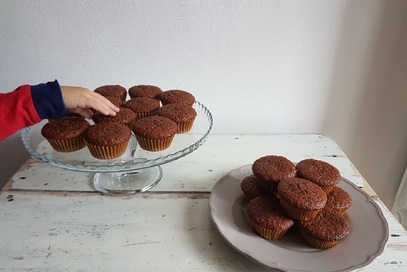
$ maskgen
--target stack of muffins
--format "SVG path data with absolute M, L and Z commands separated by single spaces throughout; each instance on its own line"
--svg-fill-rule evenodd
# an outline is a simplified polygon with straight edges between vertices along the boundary
M 247 214 L 256 233 L 268 240 L 281 239 L 289 229 L 296 225 L 305 241 L 314 248 L 325 249 L 333 247 L 340 241 L 346 238 L 350 231 L 350 224 L 344 215 L 352 204 L 352 199 L 346 191 L 337 186 L 341 179 L 340 171 L 332 165 L 323 161 L 312 159 L 306 159 L 301 161 L 296 165 L 286 158 L 282 156 L 269 155 L 256 159 L 252 166 L 253 175 L 244 177 L 241 183 L 241 187 L 247 206 Z
M 162 91 L 159 87 L 151 85 L 138 85 L 131 87 L 128 91 L 122 85 L 106 85 L 97 87 L 94 91 L 107 98 L 115 105 L 120 108 L 120 112 L 113 116 L 106 116 L 96 111 L 92 117 L 93 126 L 84 117 L 70 115 L 65 117 L 51 120 L 43 127 L 41 132 L 44 137 L 57 152 L 74 152 L 87 146 L 92 156 L 98 159 L 113 159 L 119 157 L 125 153 L 128 143 L 133 132 L 141 148 L 148 151 L 161 151 L 167 149 L 171 144 L 176 134 L 185 133 L 191 130 L 197 114 L 193 106 L 195 98 L 191 93 L 181 90 L 174 90 Z M 127 95 L 131 98 L 126 101 Z

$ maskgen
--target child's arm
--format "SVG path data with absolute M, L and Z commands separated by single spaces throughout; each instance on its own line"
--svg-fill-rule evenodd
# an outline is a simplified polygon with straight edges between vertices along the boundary
M 24 85 L 9 93 L 0 93 L 0 141 L 22 128 L 33 125 L 39 122 L 43 119 L 61 117 L 67 115 L 68 111 L 79 113 L 89 118 L 92 114 L 89 108 L 97 110 L 107 115 L 113 115 L 120 110 L 106 99 L 95 93 L 87 89 L 78 87 L 60 87 L 58 81 L 32 86 L 28 85 Z
M 41 121 L 41 119 L 38 114 L 34 106 L 29 85 L 24 85 L 19 87 L 12 92 L 8 93 L 0 93 L 0 123 L 1 127 L 0 132 L 0 141 L 7 137 L 11 135 L 20 129 L 34 124 Z
M 114 115 L 118 112 L 118 108 L 115 106 L 107 99 L 98 93 L 89 90 L 85 88 L 80 87 L 64 86 L 60 86 L 64 103 L 67 110 L 71 112 L 80 114 L 85 117 L 91 118 L 93 114 L 90 108 L 98 111 L 106 115 Z

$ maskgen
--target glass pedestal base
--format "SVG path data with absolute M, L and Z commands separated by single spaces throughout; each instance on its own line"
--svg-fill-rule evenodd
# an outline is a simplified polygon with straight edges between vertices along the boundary
M 161 179 L 163 175 L 162 168 L 159 166 L 155 166 L 130 172 L 120 173 L 99 173 L 95 174 L 93 181 L 95 189 L 105 194 L 111 195 L 122 196 L 126 195 L 126 196 L 144 192 L 156 186 Z
M 162 170 L 159 166 L 176 160 L 189 154 L 201 146 L 206 140 L 213 126 L 213 118 L 211 113 L 204 105 L 195 100 L 193 107 L 198 113 L 195 119 L 192 129 L 187 133 L 181 133 L 175 135 L 170 147 L 164 150 L 156 152 L 150 152 L 139 147 L 134 132 L 132 135 L 125 153 L 120 158 L 116 158 L 112 160 L 100 160 L 93 157 L 87 147 L 74 152 L 64 153 L 55 151 L 47 140 L 42 136 L 41 131 L 48 120 L 44 120 L 35 125 L 22 129 L 21 136 L 24 146 L 33 157 L 49 165 L 69 170 L 93 173 L 95 174 L 93 181 L 95 189 L 104 194 L 126 196 L 144 192 L 154 187 L 161 179 L 163 174 Z M 88 120 L 91 125 L 95 122 Z

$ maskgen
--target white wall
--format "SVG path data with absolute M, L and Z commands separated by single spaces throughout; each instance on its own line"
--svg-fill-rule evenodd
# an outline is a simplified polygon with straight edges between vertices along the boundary
M 390 208 L 407 162 L 407 90 L 407 60 L 407 1 L 365 0 L 319 0 L 307 1 L 285 0 L 229 1 L 196 0 L 186 1 L 176 0 L 144 1 L 90 0 L 53 1 L 49 0 L 1 0 L 0 8 L 0 91 L 7 92 L 24 83 L 34 84 L 55 79 L 66 85 L 80 85 L 92 89 L 103 84 L 120 84 L 127 87 L 138 84 L 154 84 L 164 89 L 181 88 L 191 92 L 212 111 L 215 121 L 213 133 L 280 133 L 293 132 L 326 134 L 337 142 Z M 1 179 L 7 180 L 28 157 L 17 135 L 0 144 L 0 163 Z

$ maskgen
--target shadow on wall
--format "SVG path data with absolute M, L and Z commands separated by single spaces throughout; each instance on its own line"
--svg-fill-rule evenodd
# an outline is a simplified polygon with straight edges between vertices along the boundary
M 383 1 L 372 10 L 375 17 L 374 24 L 369 27 L 359 25 L 352 25 L 348 22 L 355 22 L 362 14 L 366 15 L 364 4 L 358 1 L 348 1 L 349 6 L 344 19 L 342 34 L 339 38 L 336 63 L 333 72 L 330 97 L 327 102 L 326 119 L 323 129 L 328 135 L 338 135 L 336 140 L 354 164 L 376 192 L 388 208 L 392 206 L 401 179 L 407 164 L 407 1 Z M 337 127 L 335 121 L 343 118 L 347 120 L 346 127 Z M 351 105 L 344 105 L 346 98 L 355 102 Z M 358 29 L 369 29 L 372 33 L 362 33 Z M 360 20 L 365 23 L 370 20 Z
M 0 142 L 0 189 L 11 179 L 14 174 L 20 167 L 29 158 L 29 154 L 22 143 L 20 133 L 18 132 L 10 137 Z

